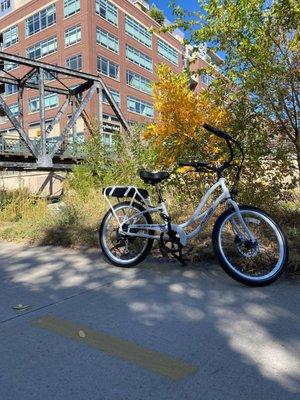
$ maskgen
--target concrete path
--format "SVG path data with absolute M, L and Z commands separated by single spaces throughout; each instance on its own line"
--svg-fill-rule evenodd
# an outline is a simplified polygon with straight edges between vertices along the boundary
M 96 250 L 80 251 L 51 247 L 29 247 L 0 242 L 0 400 L 7 400 L 207 400 L 269 400 L 295 400 L 300 398 L 300 282 L 295 278 L 285 276 L 271 286 L 255 289 L 242 286 L 226 276 L 219 266 L 203 264 L 182 268 L 175 263 L 164 265 L 145 263 L 135 269 L 119 269 L 106 264 Z M 12 308 L 20 304 L 31 308 L 18 311 Z

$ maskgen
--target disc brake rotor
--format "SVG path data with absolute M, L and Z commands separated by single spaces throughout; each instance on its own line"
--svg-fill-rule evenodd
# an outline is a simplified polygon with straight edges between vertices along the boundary
M 258 241 L 254 241 L 248 240 L 246 241 L 241 241 L 238 243 L 237 244 L 237 248 L 240 254 L 245 257 L 247 258 L 251 258 L 257 255 L 259 251 L 259 246 L 257 242 Z

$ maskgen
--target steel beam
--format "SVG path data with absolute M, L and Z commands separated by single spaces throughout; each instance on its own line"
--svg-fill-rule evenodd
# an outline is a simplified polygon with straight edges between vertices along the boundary
M 83 120 L 85 125 L 90 133 L 92 134 L 93 130 L 92 128 L 92 124 L 85 110 L 83 110 L 81 114 L 81 116 Z M 79 107 L 81 103 L 81 101 L 78 97 L 74 97 L 75 104 Z
M 35 147 L 29 138 L 29 137 L 22 127 L 17 119 L 12 113 L 1 95 L 0 96 L 0 108 L 2 108 L 10 121 L 22 138 L 27 146 L 31 154 L 37 159 L 38 155 Z
M 47 163 L 46 159 L 46 134 L 45 113 L 45 97 L 44 76 L 44 70 L 40 67 L 38 71 L 39 89 L 39 103 L 40 125 L 40 132 L 41 130 L 40 144 L 38 162 L 41 163 Z
M 0 169 L 3 170 L 29 170 L 27 171 L 34 170 L 54 170 L 58 171 L 63 170 L 72 170 L 73 164 L 69 164 L 55 163 L 50 167 L 42 167 L 37 164 L 33 162 L 27 162 L 29 163 L 22 162 L 18 162 L 0 161 Z
M 50 153 L 50 157 L 53 157 L 62 144 L 64 140 L 67 133 L 71 131 L 73 126 L 76 122 L 92 97 L 97 89 L 97 85 L 95 83 L 88 91 L 86 95 L 73 115 L 67 124 L 62 133 L 59 137 L 57 142 Z
M 85 80 L 89 80 L 93 82 L 99 82 L 106 94 L 110 104 L 114 111 L 116 115 L 120 120 L 123 127 L 126 131 L 130 132 L 129 126 L 123 114 L 111 95 L 106 85 L 100 75 L 97 76 L 90 74 L 78 71 L 74 71 L 70 69 L 58 66 L 55 66 L 47 63 L 29 59 L 24 57 L 12 55 L 4 52 L 0 52 L 0 59 L 7 61 L 11 61 L 17 63 L 21 65 L 25 65 L 31 67 L 42 68 L 47 71 L 52 72 Z M 52 91 L 45 87 L 45 90 Z
M 101 132 L 103 132 L 103 91 L 102 86 L 100 83 L 98 86 L 98 100 L 99 104 L 98 113 L 99 123 Z
M 70 98 L 68 97 L 65 101 L 56 115 L 48 127 L 47 126 L 46 133 L 46 138 L 48 137 L 55 125 L 55 124 L 59 123 L 60 120 L 63 115 L 67 109 L 68 106 L 70 102 Z
M 45 91 L 51 93 L 59 94 L 64 95 L 69 95 L 70 93 L 70 91 L 65 89 L 53 87 L 54 86 L 45 85 Z M 18 86 L 20 85 L 20 81 L 16 79 L 13 79 L 4 77 L 0 77 L 0 81 L 1 83 L 5 83 L 12 84 Z M 22 84 L 24 88 L 39 90 L 39 86 L 40 85 L 28 82 L 27 82 Z
M 19 56 L 17 56 L 3 52 L 0 52 L 0 59 L 7 61 L 12 61 L 21 65 L 25 65 L 31 67 L 43 68 L 43 69 L 54 72 L 59 73 L 64 75 L 82 79 L 86 81 L 86 80 L 97 81 L 101 81 L 101 77 L 79 71 L 75 71 L 67 68 L 46 63 L 34 60 Z
M 92 81 L 87 81 L 82 84 L 78 86 L 71 90 L 71 94 L 76 96 L 76 95 L 81 93 L 87 90 L 91 87 L 93 86 L 94 82 Z
M 0 83 L 5 83 L 12 84 L 18 87 L 19 120 L 14 117 L 4 99 L 0 95 L 0 106 L 28 148 L 31 156 L 36 159 L 35 163 L 35 167 L 40 169 L 45 168 L 52 168 L 57 151 L 61 148 L 67 134 L 73 131 L 73 137 L 75 134 L 75 123 L 81 115 L 87 128 L 91 131 L 92 125 L 85 110 L 88 103 L 92 98 L 97 89 L 99 104 L 98 110 L 99 122 L 102 131 L 103 123 L 103 104 L 102 93 L 105 93 L 109 103 L 124 130 L 130 132 L 129 126 L 123 114 L 100 75 L 94 75 L 22 57 L 9 54 L 4 52 L 0 52 L 0 61 L 6 61 L 31 68 L 22 78 L 18 78 L 10 74 L 6 76 L 0 76 Z M 41 140 L 41 146 L 39 152 L 30 139 L 24 128 L 23 113 L 23 89 L 39 90 L 40 112 Z M 66 99 L 50 124 L 46 127 L 45 98 L 46 92 L 66 96 Z M 73 98 L 75 107 L 72 111 L 72 116 L 62 131 L 57 141 L 49 151 L 46 146 L 48 137 L 56 124 L 60 122 L 62 117 L 66 112 L 70 103 L 71 98 Z M 71 89 L 62 81 L 63 77 L 71 77 L 82 80 L 82 83 Z M 54 85 L 45 85 L 45 73 L 52 75 L 56 81 Z M 36 74 L 37 78 L 36 82 L 31 79 L 29 79 Z M 84 99 L 79 96 L 86 91 Z M 27 163 L 20 164 L 25 168 Z M 13 165 L 16 167 L 17 162 Z M 28 166 L 32 167 L 32 163 Z
M 76 121 L 74 125 L 73 124 L 72 133 L 73 143 L 75 143 L 75 141 L 77 134 L 77 130 Z M 72 106 L 72 114 L 74 114 L 76 109 L 75 106 L 76 103 L 74 102 L 76 101 L 75 96 L 72 96 L 73 101 L 71 102 Z
M 33 67 L 35 68 L 33 68 L 29 71 L 20 79 L 20 83 L 23 84 L 35 74 L 37 70 L 37 68 Z
M 128 124 L 122 112 L 117 104 L 114 99 L 106 85 L 102 80 L 101 78 L 101 83 L 102 89 L 106 95 L 107 98 L 109 103 L 116 115 L 119 119 L 123 127 L 126 131 L 130 132 L 130 129 Z
M 19 86 L 18 89 L 18 110 L 19 116 L 18 114 L 19 120 L 20 125 L 24 128 L 24 121 L 23 116 L 24 118 L 23 107 L 23 96 L 24 88 L 21 86 Z

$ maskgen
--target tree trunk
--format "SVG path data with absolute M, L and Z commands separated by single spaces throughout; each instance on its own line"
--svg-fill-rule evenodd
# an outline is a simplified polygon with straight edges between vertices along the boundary
M 298 140 L 296 144 L 295 143 L 296 149 L 297 158 L 298 170 L 298 184 L 300 187 L 300 141 Z

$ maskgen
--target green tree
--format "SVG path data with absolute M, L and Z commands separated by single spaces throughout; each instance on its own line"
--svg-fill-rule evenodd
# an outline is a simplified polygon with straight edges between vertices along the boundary
M 175 25 L 191 31 L 191 42 L 195 45 L 205 42 L 215 51 L 222 51 L 226 54 L 223 72 L 226 79 L 221 78 L 216 81 L 214 86 L 216 94 L 229 104 L 239 124 L 244 117 L 243 113 L 237 114 L 243 107 L 243 112 L 247 115 L 246 128 L 250 128 L 253 123 L 267 129 L 273 138 L 273 145 L 288 151 L 291 157 L 297 160 L 298 172 L 300 172 L 300 31 L 300 4 L 298 0 L 243 0 L 239 1 L 227 0 L 199 0 L 199 8 L 205 12 L 194 14 L 195 19 L 191 21 L 191 15 L 173 3 L 176 20 Z M 192 28 L 199 23 L 201 27 L 197 29 Z M 243 106 L 239 103 L 244 100 Z
M 148 13 L 151 18 L 155 20 L 155 21 L 161 25 L 165 24 L 164 23 L 165 17 L 163 12 L 156 7 L 154 6 L 152 6 L 149 11 Z

